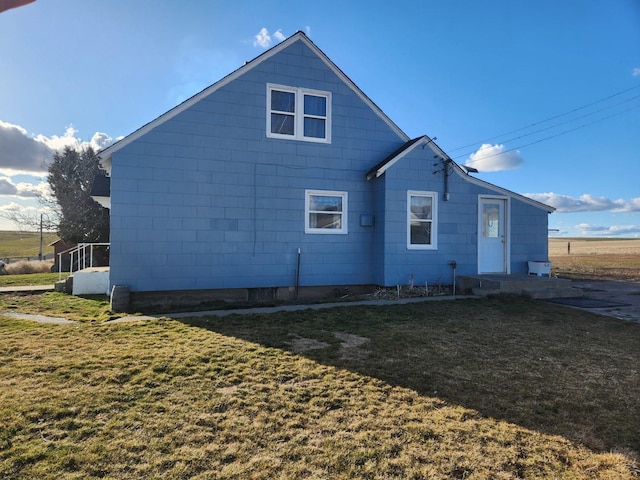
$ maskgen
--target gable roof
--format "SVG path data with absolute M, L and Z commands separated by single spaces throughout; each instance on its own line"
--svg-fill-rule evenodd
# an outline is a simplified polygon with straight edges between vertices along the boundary
M 432 141 L 425 134 L 424 136 L 415 138 L 405 143 L 371 169 L 366 175 L 367 181 L 380 176 L 389 168 L 403 157 L 410 152 L 417 146 L 425 143 L 425 140 Z
M 403 157 L 420 145 L 429 146 L 434 153 L 434 158 L 440 158 L 452 166 L 454 172 L 464 180 L 468 182 L 504 195 L 516 198 L 523 202 L 551 213 L 556 210 L 554 207 L 541 203 L 530 198 L 490 183 L 472 176 L 466 172 L 454 161 L 426 134 L 408 141 L 384 159 L 370 170 L 366 175 L 366 179 L 369 180 L 379 177 L 383 174 Z
M 127 136 L 98 153 L 100 160 L 101 166 L 110 176 L 111 168 L 111 156 L 116 152 L 160 125 L 184 111 L 211 94 L 290 46 L 296 42 L 301 41 L 309 48 L 367 105 L 403 140 L 408 141 L 409 137 L 338 67 L 308 38 L 304 32 L 299 31 L 294 34 L 215 83 L 153 120 Z

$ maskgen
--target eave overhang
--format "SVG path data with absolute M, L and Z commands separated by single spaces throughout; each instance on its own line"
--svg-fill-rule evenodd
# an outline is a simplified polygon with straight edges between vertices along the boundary
M 105 208 L 110 209 L 110 178 L 105 174 L 101 172 L 95 175 L 94 179 L 90 193 L 90 196 L 98 203 Z
M 381 176 L 401 159 L 419 146 L 428 147 L 432 150 L 434 157 L 440 159 L 452 167 L 453 171 L 464 180 L 475 185 L 488 189 L 499 194 L 512 197 L 549 213 L 553 213 L 556 209 L 553 207 L 537 201 L 517 193 L 490 183 L 472 176 L 461 167 L 452 159 L 433 141 L 435 140 L 425 135 L 408 141 L 389 155 L 370 170 L 365 176 L 368 181 Z
M 379 177 L 387 171 L 392 166 L 418 146 L 423 145 L 432 141 L 427 135 L 415 138 L 408 141 L 393 152 L 371 169 L 366 175 L 366 179 L 369 180 Z

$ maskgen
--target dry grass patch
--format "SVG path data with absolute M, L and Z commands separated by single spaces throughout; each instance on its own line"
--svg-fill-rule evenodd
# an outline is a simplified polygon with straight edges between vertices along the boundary
M 615 280 L 640 281 L 640 239 L 604 239 L 570 238 L 566 239 L 553 238 L 549 239 L 549 258 L 553 265 L 554 272 L 561 276 L 577 279 Z M 567 252 L 570 244 L 570 254 Z
M 5 268 L 8 275 L 20 275 L 40 273 L 51 273 L 52 261 L 39 261 L 21 261 L 13 263 L 7 264 Z
M 501 299 L 384 307 L 354 307 L 317 311 L 202 319 L 191 322 L 154 321 L 126 324 L 82 324 L 54 327 L 0 318 L 0 478 L 194 478 L 291 479 L 362 478 L 402 479 L 633 478 L 633 455 L 640 445 L 637 428 L 639 385 L 638 325 L 516 299 Z M 369 352 L 366 363 L 343 355 L 344 344 Z M 293 353 L 295 339 L 313 340 L 327 346 Z

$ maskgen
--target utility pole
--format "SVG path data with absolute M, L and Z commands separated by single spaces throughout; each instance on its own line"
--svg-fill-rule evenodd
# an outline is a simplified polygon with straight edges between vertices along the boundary
M 42 261 L 43 259 L 43 215 L 41 212 L 40 217 L 40 239 L 39 256 L 39 260 Z

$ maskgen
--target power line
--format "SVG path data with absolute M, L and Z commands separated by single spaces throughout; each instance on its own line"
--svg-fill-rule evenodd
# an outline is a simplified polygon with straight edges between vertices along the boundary
M 463 146 L 452 149 L 449 149 L 449 152 L 455 152 L 472 146 L 489 142 L 493 140 L 537 126 L 576 112 L 585 109 L 602 102 L 606 101 L 633 90 L 640 88 L 640 84 L 613 94 L 590 103 L 573 109 L 568 111 L 533 123 L 504 133 L 470 143 Z M 530 135 L 554 128 L 557 126 L 562 125 L 581 118 L 594 114 L 612 107 L 613 106 L 608 106 L 596 111 L 580 116 L 572 120 L 568 120 L 549 127 L 527 134 L 514 138 L 517 139 Z M 639 97 L 636 96 L 614 105 L 615 106 L 630 101 Z M 460 158 L 460 156 L 456 156 L 455 158 Z M 510 141 L 515 139 L 505 140 Z
M 509 152 L 515 151 L 519 149 L 545 141 L 592 125 L 626 113 L 640 107 L 640 103 L 621 111 L 612 114 L 602 118 L 580 125 L 534 141 L 500 152 L 494 154 L 482 156 L 483 157 L 475 160 L 470 160 L 465 163 L 469 164 L 483 160 Z M 455 159 L 464 157 L 475 153 L 475 150 L 455 157 Z
M 632 101 L 640 97 L 640 94 L 612 105 L 609 105 L 600 109 L 563 121 L 544 128 L 538 129 L 528 133 L 515 137 L 507 139 L 500 141 L 503 143 L 509 142 L 527 137 L 535 134 L 553 129 L 596 114 Z

